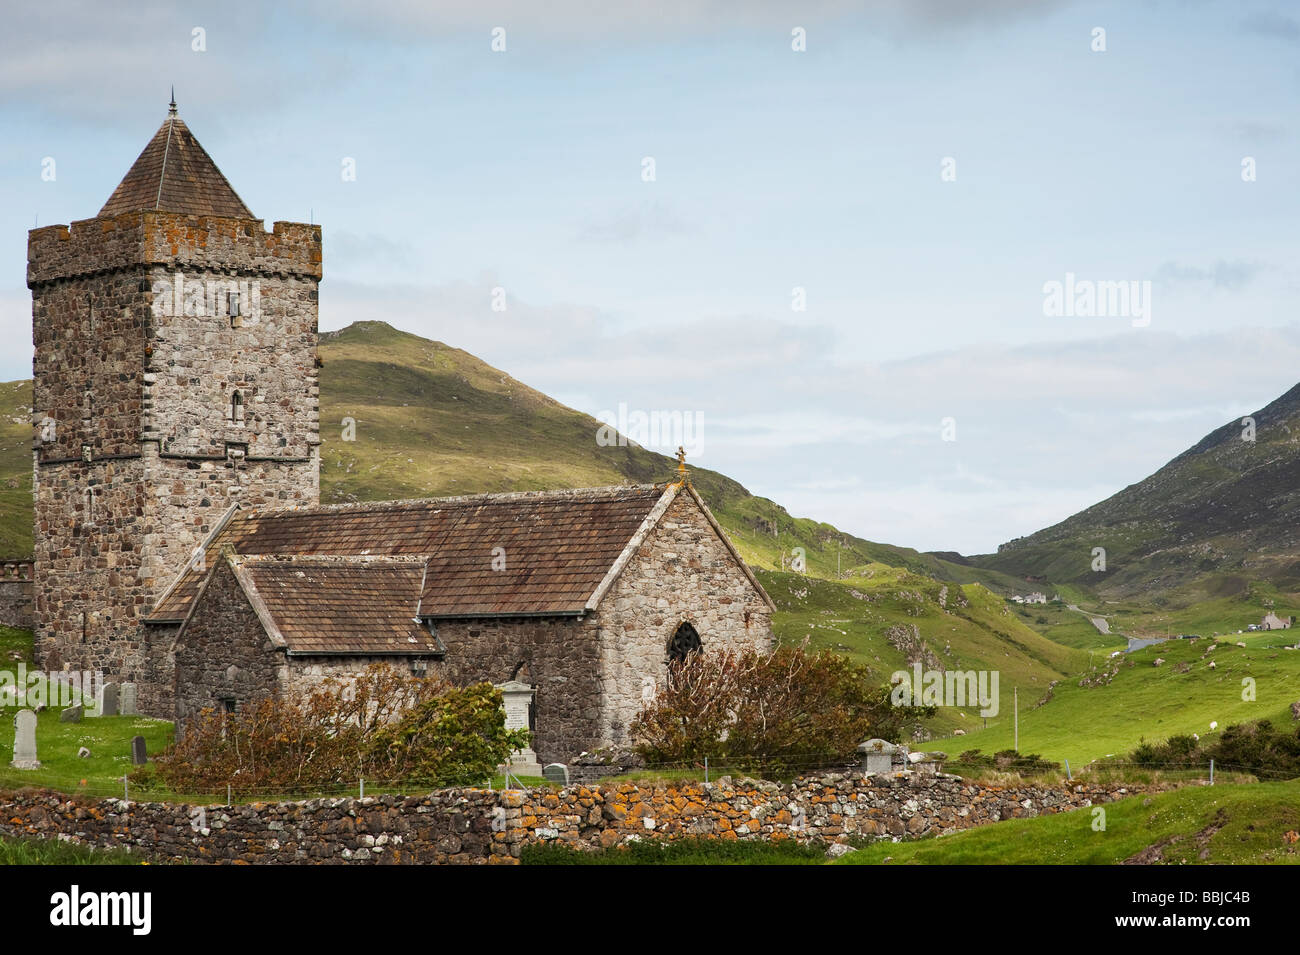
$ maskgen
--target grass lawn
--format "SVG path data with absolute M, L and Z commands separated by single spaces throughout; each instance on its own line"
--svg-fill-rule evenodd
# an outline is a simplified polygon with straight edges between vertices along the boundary
M 79 723 L 59 723 L 60 710 L 47 710 L 39 714 L 36 733 L 37 754 L 43 766 L 36 770 L 18 770 L 9 766 L 14 740 L 14 719 L 19 707 L 0 707 L 0 752 L 6 754 L 0 767 L 0 788 L 45 787 L 71 793 L 82 793 L 99 798 L 123 796 L 122 776 L 133 770 L 130 758 L 130 741 L 136 734 L 145 737 L 147 751 L 153 753 L 162 750 L 173 739 L 171 722 L 136 716 L 85 718 Z M 76 754 L 83 746 L 91 752 L 90 757 L 82 758 Z M 145 793 L 132 791 L 131 798 L 147 798 Z
M 1219 731 L 1231 724 L 1270 718 L 1278 727 L 1292 725 L 1289 705 L 1300 698 L 1300 651 L 1283 650 L 1277 645 L 1291 638 L 1265 633 L 1236 636 L 1206 655 L 1210 640 L 1170 641 L 1115 658 L 1097 660 L 1097 669 L 1119 662 L 1114 678 L 1106 685 L 1081 687 L 1077 676 L 1055 687 L 1051 701 L 1032 709 L 1038 689 L 1020 689 L 1019 748 L 1022 753 L 1035 753 L 1057 762 L 1068 759 L 1075 771 L 1096 758 L 1130 753 L 1142 739 L 1155 742 L 1177 734 L 1211 735 L 1210 722 L 1217 722 Z M 1013 747 L 1013 712 L 1008 706 L 983 730 L 970 731 L 966 736 L 931 741 L 928 746 L 954 755 L 973 748 L 988 754 Z M 1243 700 L 1243 678 L 1255 680 L 1255 701 Z M 1157 657 L 1166 660 L 1160 667 L 1153 666 Z M 1247 644 L 1245 648 L 1236 647 L 1237 639 Z
M 19 865 L 139 865 L 144 863 L 141 856 L 120 850 L 93 848 L 53 839 L 18 839 L 0 836 L 0 866 Z
M 1287 833 L 1300 832 L 1300 779 L 1287 782 L 1189 787 L 1153 796 L 1134 796 L 1115 803 L 1029 819 L 1010 820 L 951 835 L 905 843 L 876 843 L 843 857 L 837 864 L 908 864 L 968 865 L 1001 864 L 1115 864 L 1140 856 L 1144 862 L 1179 864 L 1300 864 L 1300 842 L 1287 842 Z M 1105 809 L 1104 830 L 1094 829 L 1097 808 Z

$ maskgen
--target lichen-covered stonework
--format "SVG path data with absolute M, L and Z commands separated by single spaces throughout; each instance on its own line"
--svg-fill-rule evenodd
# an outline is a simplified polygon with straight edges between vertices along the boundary
M 89 800 L 32 790 L 0 795 L 0 833 L 10 836 L 60 838 L 88 845 L 134 850 L 149 858 L 208 863 L 283 864 L 515 864 L 526 845 L 562 843 L 577 849 L 611 848 L 635 839 L 791 840 L 829 845 L 856 838 L 896 840 L 951 833 L 1004 819 L 1033 817 L 1111 802 L 1131 794 L 1168 788 L 1098 785 L 990 787 L 949 776 L 863 776 L 859 773 L 833 773 L 780 784 L 745 779 L 652 786 L 614 781 L 604 785 L 518 790 L 447 789 L 421 795 L 323 799 L 228 806 Z

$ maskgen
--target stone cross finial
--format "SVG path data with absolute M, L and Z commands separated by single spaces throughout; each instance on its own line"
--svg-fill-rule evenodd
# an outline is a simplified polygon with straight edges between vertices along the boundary
M 679 446 L 676 456 L 678 463 L 677 471 L 681 479 L 685 480 L 687 472 L 686 470 L 685 463 L 686 454 L 683 446 Z

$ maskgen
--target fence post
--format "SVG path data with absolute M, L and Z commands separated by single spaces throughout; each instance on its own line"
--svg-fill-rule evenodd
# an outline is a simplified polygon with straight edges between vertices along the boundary
M 230 783 L 228 783 L 227 788 L 227 806 L 230 807 L 233 805 L 232 800 L 232 788 Z
M 1212 757 L 1210 760 L 1210 776 L 1209 785 L 1214 786 L 1214 760 Z
M 709 783 L 709 769 L 708 758 L 707 755 L 704 759 L 705 777 L 705 784 Z
M 125 774 L 123 778 L 124 788 L 124 802 L 129 802 L 129 778 Z
M 1068 758 L 1064 760 L 1067 775 L 1067 779 L 1072 781 L 1072 776 L 1069 763 Z
M 359 778 L 359 798 L 364 798 L 364 777 Z

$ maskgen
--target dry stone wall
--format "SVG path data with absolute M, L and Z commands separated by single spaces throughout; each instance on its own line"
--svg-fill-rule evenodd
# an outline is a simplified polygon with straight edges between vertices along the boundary
M 29 790 L 0 797 L 0 833 L 12 836 L 62 838 L 94 846 L 128 848 L 154 858 L 227 863 L 313 864 L 516 863 L 524 845 L 562 841 L 578 849 L 616 846 L 634 839 L 716 838 L 846 842 L 852 838 L 897 839 L 952 832 L 1005 819 L 1040 816 L 1113 801 L 1140 790 L 1115 786 L 1031 787 L 996 788 L 972 784 L 951 776 L 870 776 L 848 773 L 805 778 L 786 785 L 724 778 L 714 783 L 648 787 L 629 783 L 499 792 L 475 789 L 448 789 L 425 795 L 319 799 L 288 803 L 257 803 L 228 807 L 76 800 L 65 795 Z

